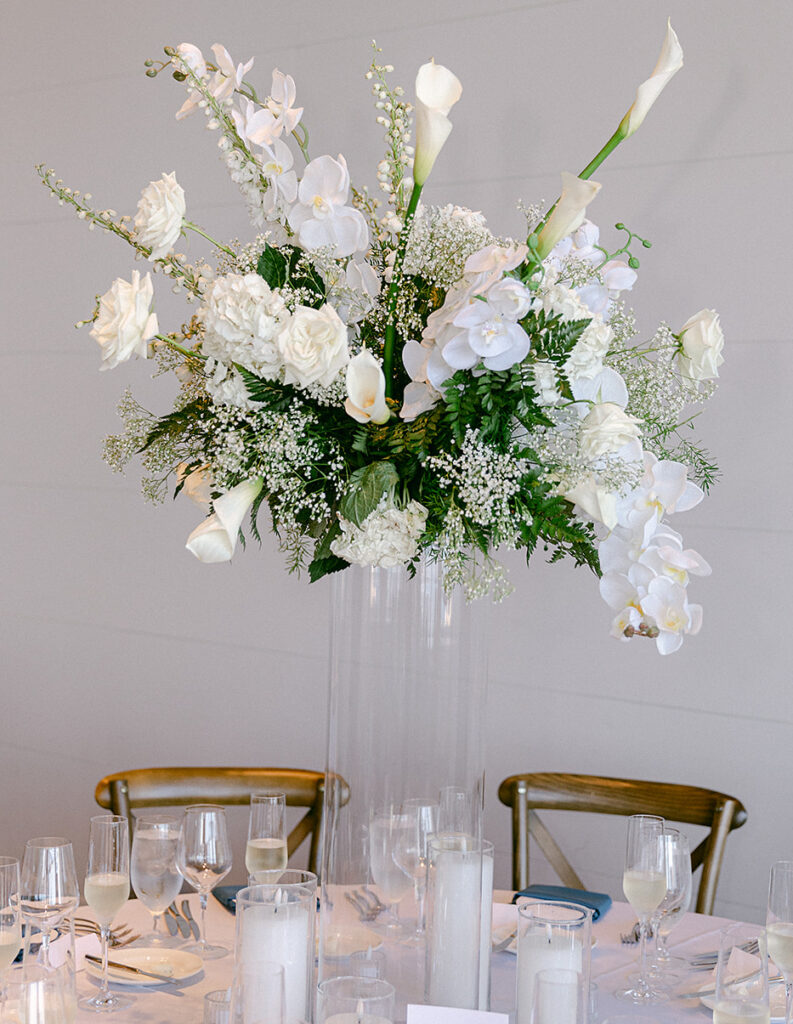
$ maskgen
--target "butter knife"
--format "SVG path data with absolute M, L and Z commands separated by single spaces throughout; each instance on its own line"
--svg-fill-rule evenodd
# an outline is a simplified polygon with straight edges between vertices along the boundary
M 180 915 L 175 903 L 172 903 L 167 909 L 166 914 L 171 915 L 177 926 L 182 937 L 185 938 L 190 938 L 190 927 L 187 921 Z
M 177 935 L 178 930 L 178 926 L 176 921 L 171 914 L 170 915 L 167 910 L 162 915 L 169 933 L 172 937 Z
M 173 983 L 176 979 L 172 976 L 151 972 L 126 964 L 108 959 L 108 968 L 123 970 L 138 975 L 165 982 Z M 85 955 L 86 960 L 95 965 L 102 966 L 102 958 L 91 955 Z
M 183 899 L 181 903 L 181 910 L 182 914 L 187 920 L 193 936 L 196 940 L 200 940 L 200 928 L 192 915 L 188 899 Z

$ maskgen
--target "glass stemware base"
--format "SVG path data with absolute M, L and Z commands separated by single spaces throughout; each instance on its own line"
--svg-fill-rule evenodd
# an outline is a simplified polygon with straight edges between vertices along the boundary
M 228 955 L 230 951 L 227 947 L 217 944 L 210 944 L 199 941 L 180 947 L 186 952 L 192 953 L 198 956 L 203 960 L 213 960 L 222 958 Z
M 629 976 L 628 980 L 629 986 L 614 992 L 614 997 L 619 1000 L 637 1005 L 651 1005 L 665 1002 L 669 1000 L 670 996 L 669 990 L 661 986 L 655 978 L 645 976 L 644 984 L 640 983 L 638 975 L 634 984 Z
M 99 993 L 93 996 L 81 998 L 78 1002 L 79 1008 L 90 1012 L 101 1013 L 116 1012 L 127 1008 L 134 1004 L 134 998 L 125 994 L 115 992 Z

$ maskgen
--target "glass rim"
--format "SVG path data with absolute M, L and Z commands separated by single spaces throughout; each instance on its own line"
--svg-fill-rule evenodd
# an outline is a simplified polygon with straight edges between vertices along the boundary
M 20 863 L 18 859 L 10 856 L 0 856 L 0 868 L 11 867 L 15 865 L 19 867 Z
M 291 900 L 287 898 L 277 905 L 282 906 L 298 906 L 310 900 L 316 900 L 316 890 L 302 883 L 258 883 L 244 887 L 238 891 L 235 898 L 235 903 L 238 910 L 241 904 L 253 905 L 270 905 L 274 902 L 269 899 L 256 899 L 255 896 L 274 896 L 278 890 L 285 891 L 287 896 L 294 895 L 300 898 Z
M 95 815 L 90 818 L 91 823 L 97 822 L 103 824 L 119 824 L 122 822 L 128 823 L 128 819 L 126 816 L 113 814 L 103 814 L 99 815 Z
M 327 978 L 317 984 L 318 993 L 324 996 L 333 994 L 333 987 L 339 987 L 342 982 L 346 983 L 353 982 L 371 990 L 349 997 L 364 999 L 386 998 L 395 994 L 395 987 L 389 982 L 384 979 L 367 978 L 354 975 L 342 975 L 331 978 Z
M 54 836 L 43 836 L 29 839 L 26 843 L 26 848 L 36 849 L 51 848 L 63 848 L 68 846 L 72 846 L 72 842 L 64 837 Z
M 251 803 L 268 801 L 280 803 L 283 799 L 284 805 L 286 802 L 286 795 L 285 791 L 279 790 L 257 790 L 250 793 L 250 797 Z
M 445 852 L 487 855 L 494 851 L 494 845 L 491 841 L 467 834 L 451 832 L 442 832 L 428 837 L 428 846 L 435 852 Z
M 136 833 L 142 825 L 168 825 L 172 824 L 178 828 L 182 826 L 179 818 L 173 815 L 161 814 L 152 814 L 150 815 L 144 815 L 136 816 L 134 820 L 134 832 Z
M 593 916 L 593 910 L 580 904 L 564 901 L 536 900 L 517 904 L 519 918 L 522 917 L 528 920 L 562 927 L 585 922 L 588 918 L 591 922 Z M 568 918 L 551 917 L 547 915 L 528 913 L 535 908 L 546 910 L 551 907 L 557 907 L 572 911 L 578 915 L 578 919 L 572 917 Z
M 225 807 L 219 804 L 205 803 L 195 803 L 184 807 L 184 814 L 188 814 L 190 812 L 208 812 L 206 811 L 219 812 L 225 814 Z

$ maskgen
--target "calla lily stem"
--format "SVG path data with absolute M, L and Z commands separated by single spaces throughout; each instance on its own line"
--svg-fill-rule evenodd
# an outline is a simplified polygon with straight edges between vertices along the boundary
M 401 277 L 402 268 L 412 221 L 417 207 L 423 186 L 418 183 L 414 183 L 404 220 L 394 264 L 392 278 L 389 288 L 387 299 L 388 318 L 385 335 L 383 368 L 386 385 L 386 397 L 393 398 L 394 382 L 394 352 L 396 337 L 396 327 L 394 321 Z

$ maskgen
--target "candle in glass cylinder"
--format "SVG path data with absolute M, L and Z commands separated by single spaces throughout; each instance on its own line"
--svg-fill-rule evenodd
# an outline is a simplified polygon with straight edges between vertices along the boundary
M 488 1010 L 490 1002 L 490 969 L 492 934 L 492 915 L 493 893 L 494 863 L 494 845 L 488 841 L 483 841 L 481 914 L 480 923 L 480 966 L 479 995 L 478 1010 Z
M 581 975 L 583 989 L 588 990 L 590 970 L 592 911 L 575 904 L 546 902 L 519 905 L 517 984 L 517 1011 L 516 1024 L 531 1024 L 536 978 L 540 971 L 557 970 L 574 971 Z M 556 1024 L 577 1024 L 576 1008 L 565 1005 L 559 1007 Z
M 395 990 L 391 984 L 381 979 L 363 978 L 352 976 L 340 976 L 320 982 L 317 992 L 317 1024 L 393 1024 Z
M 236 899 L 237 927 L 237 942 L 236 955 L 241 964 L 263 960 L 283 964 L 285 975 L 286 1008 L 288 1017 L 302 1019 L 308 1017 L 310 976 L 313 969 L 313 932 L 316 896 L 309 888 L 297 885 L 274 886 L 261 884 L 247 887 L 239 892 Z

